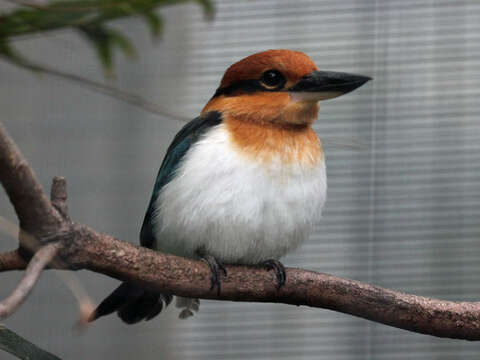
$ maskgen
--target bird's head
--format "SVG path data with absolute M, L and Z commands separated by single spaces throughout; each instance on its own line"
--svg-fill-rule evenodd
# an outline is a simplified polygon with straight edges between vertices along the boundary
M 287 50 L 268 50 L 247 57 L 230 66 L 225 73 L 215 94 L 201 112 L 220 111 L 224 116 L 233 117 L 239 120 L 283 127 L 311 125 L 316 118 L 319 109 L 318 102 L 340 96 L 354 90 L 368 81 L 369 77 L 338 72 L 320 71 L 312 60 L 302 52 Z

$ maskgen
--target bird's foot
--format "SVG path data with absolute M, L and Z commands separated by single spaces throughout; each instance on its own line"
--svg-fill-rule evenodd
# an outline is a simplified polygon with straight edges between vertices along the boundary
M 221 280 L 220 273 L 221 271 L 226 278 L 227 272 L 223 264 L 217 260 L 214 256 L 206 254 L 201 251 L 197 251 L 197 255 L 204 261 L 208 264 L 210 269 L 211 273 L 210 279 L 211 283 L 210 291 L 217 287 L 217 294 L 220 295 L 221 287 Z
M 268 270 L 274 270 L 276 278 L 277 278 L 277 289 L 279 289 L 285 284 L 286 280 L 286 271 L 284 266 L 280 261 L 273 259 L 269 259 L 271 260 L 267 260 L 260 265 Z

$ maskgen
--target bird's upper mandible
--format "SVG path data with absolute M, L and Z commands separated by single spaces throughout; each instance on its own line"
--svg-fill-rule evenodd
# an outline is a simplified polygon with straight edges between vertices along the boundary
M 251 55 L 230 66 L 226 71 L 217 90 L 212 98 L 203 109 L 202 114 L 211 111 L 218 111 L 228 117 L 232 117 L 242 120 L 254 121 L 266 125 L 272 125 L 285 127 L 292 126 L 309 126 L 316 119 L 318 111 L 318 101 L 333 98 L 352 91 L 371 79 L 365 76 L 327 71 L 319 71 L 314 62 L 303 52 L 282 49 L 280 50 L 269 50 Z

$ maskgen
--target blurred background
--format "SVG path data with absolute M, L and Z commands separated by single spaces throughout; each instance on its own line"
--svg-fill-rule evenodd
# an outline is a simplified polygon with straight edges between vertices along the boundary
M 135 61 L 116 56 L 115 77 L 106 78 L 93 49 L 72 30 L 18 38 L 13 44 L 27 57 L 60 70 L 110 84 L 139 95 L 188 120 L 195 117 L 214 92 L 225 69 L 234 62 L 257 51 L 275 48 L 295 49 L 307 53 L 321 69 L 349 72 L 372 76 L 375 80 L 349 95 L 322 103 L 318 122 L 315 127 L 325 146 L 329 184 L 327 206 L 314 234 L 299 250 L 284 259 L 284 264 L 338 275 L 414 294 L 452 300 L 476 301 L 480 300 L 480 59 L 480 2 L 476 0 L 331 1 L 223 0 L 214 2 L 216 13 L 210 22 L 196 3 L 160 9 L 165 21 L 162 39 L 153 42 L 142 19 L 125 19 L 112 24 L 133 39 L 139 55 Z M 200 313 L 185 321 L 177 320 L 178 310 L 172 306 L 154 320 L 126 327 L 116 316 L 103 318 L 80 334 L 72 330 L 78 315 L 77 304 L 66 286 L 50 271 L 44 274 L 30 299 L 5 324 L 38 345 L 65 359 L 343 359 L 478 359 L 480 344 L 414 334 L 331 311 L 284 305 L 202 301 Z M 48 190 L 53 175 L 65 175 L 68 181 L 70 216 L 77 221 L 135 244 L 158 169 L 168 145 L 184 122 L 145 110 L 49 75 L 38 74 L 0 61 L 0 107 L 2 120 Z M 99 274 L 83 271 L 76 274 L 91 296 L 98 302 L 119 283 Z M 21 273 L 1 273 L 0 297 L 6 297 L 19 279 Z M 0 215 L 16 222 L 16 218 L 3 191 L 0 195 Z M 1 234 L 0 251 L 15 248 L 17 241 Z M 14 359 L 7 354 L 0 353 L 1 359 Z M 1 2 L 1 10 L 11 6 Z

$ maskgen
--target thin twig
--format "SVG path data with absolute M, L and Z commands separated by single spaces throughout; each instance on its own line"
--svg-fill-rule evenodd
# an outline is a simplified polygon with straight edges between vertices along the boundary
M 174 120 L 182 122 L 186 122 L 192 119 L 173 113 L 159 105 L 140 96 L 140 95 L 123 90 L 110 85 L 92 80 L 82 76 L 54 69 L 45 65 L 30 62 L 22 61 L 21 65 L 34 71 L 42 73 L 78 84 L 78 85 L 86 87 L 94 91 L 122 101 L 140 108 L 151 113 L 165 117 Z M 8 61 L 10 59 L 6 58 L 4 59 Z
M 91 6 L 87 6 L 63 7 L 57 5 L 55 6 L 49 6 L 48 1 L 38 0 L 5 0 L 8 2 L 17 5 L 21 6 L 30 7 L 47 11 L 60 12 L 82 12 L 82 13 L 90 11 L 91 12 L 111 8 L 117 7 L 122 4 L 128 4 L 128 1 L 120 1 L 108 4 L 99 4 Z
M 51 192 L 50 198 L 52 204 L 62 216 L 66 220 L 70 221 L 68 213 L 67 197 L 66 184 L 66 179 L 63 177 L 55 176 L 52 181 Z
M 57 3 L 53 6 L 49 5 L 48 1 L 36 0 L 37 1 L 29 0 L 5 0 L 8 2 L 21 6 L 30 7 L 47 11 L 68 13 L 75 12 L 79 12 L 83 13 L 88 12 L 93 12 L 102 10 L 115 8 L 123 6 L 129 6 L 132 2 L 132 0 L 121 0 L 116 2 L 112 2 L 107 4 L 98 4 L 87 6 L 61 6 Z
M 73 276 L 71 273 L 59 272 L 57 270 L 56 274 L 67 286 L 77 301 L 79 308 L 80 316 L 75 327 L 78 331 L 84 329 L 88 323 L 88 319 L 95 307 L 91 299 L 77 277 Z M 52 204 L 63 217 L 65 221 L 71 224 L 71 220 L 68 213 L 66 179 L 63 177 L 55 176 L 52 181 L 51 192 L 50 196 Z M 66 268 L 69 266 L 59 259 L 54 259 L 52 262 L 56 267 Z
M 16 0 L 3 0 L 5 1 L 12 4 L 16 5 L 21 6 L 36 8 L 45 8 L 48 4 L 48 2 L 40 0 L 41 1 L 34 1 Z
M 38 279 L 42 271 L 51 261 L 60 248 L 57 243 L 51 243 L 38 250 L 30 261 L 26 269 L 24 276 L 15 289 L 7 298 L 0 303 L 0 321 L 6 318 L 16 311 L 19 306 L 24 302 L 32 290 Z
M 56 271 L 55 274 L 63 281 L 77 301 L 80 315 L 76 325 L 76 329 L 81 330 L 86 326 L 88 318 L 94 308 L 93 302 L 76 276 L 71 273 Z M 51 200 L 57 210 L 61 212 L 66 221 L 70 221 L 67 209 L 67 202 L 66 182 L 64 178 L 60 177 L 54 177 L 51 189 Z M 12 270 L 25 270 L 28 264 L 17 250 L 0 253 L 0 272 Z M 16 240 L 20 230 L 17 225 L 0 216 L 0 230 Z M 39 242 L 29 234 L 23 232 L 24 237 L 23 242 L 23 246 L 32 252 L 39 246 Z M 51 266 L 57 268 L 64 269 L 69 266 L 59 258 L 54 258 L 51 262 Z
M 183 122 L 191 120 L 191 119 L 171 112 L 155 103 L 143 98 L 137 94 L 131 93 L 120 89 L 113 86 L 102 83 L 77 75 L 61 71 L 41 65 L 36 67 L 38 71 L 76 83 L 82 86 L 85 86 L 92 90 L 117 99 L 138 107 L 149 112 L 175 120 Z

